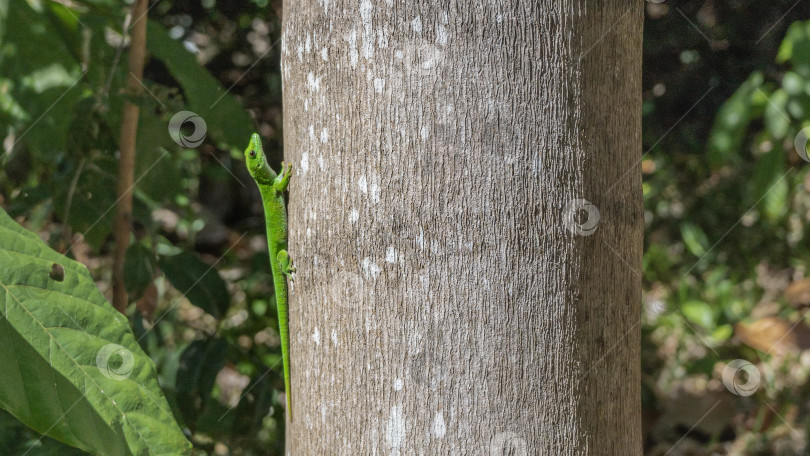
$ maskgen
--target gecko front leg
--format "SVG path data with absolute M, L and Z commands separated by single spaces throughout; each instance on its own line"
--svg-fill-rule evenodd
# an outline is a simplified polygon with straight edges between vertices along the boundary
M 281 266 L 282 273 L 286 276 L 292 281 L 292 277 L 291 274 L 297 269 L 292 265 L 292 261 L 288 254 L 286 250 L 279 250 L 277 257 L 278 261 Z

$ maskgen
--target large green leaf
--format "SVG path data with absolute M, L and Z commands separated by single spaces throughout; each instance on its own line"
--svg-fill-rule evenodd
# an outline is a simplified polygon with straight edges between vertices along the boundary
M 681 304 L 681 309 L 684 315 L 688 320 L 705 328 L 710 329 L 714 327 L 714 315 L 711 306 L 707 303 L 696 300 L 690 300 Z
M 710 166 L 714 169 L 739 162 L 746 133 L 758 101 L 757 95 L 765 95 L 760 88 L 763 83 L 763 77 L 761 73 L 755 72 L 738 88 L 719 110 L 708 140 L 709 160 Z
M 785 38 L 781 44 L 776 60 L 780 63 L 784 63 L 789 62 L 793 64 L 794 70 L 804 77 L 810 77 L 810 22 L 806 21 L 800 21 L 794 23 L 789 27 Z
M 5 23 L 7 15 L 8 9 L 8 0 L 0 0 L 0 43 L 2 43 L 5 33 Z
M 221 149 L 242 149 L 246 138 L 252 133 L 254 123 L 237 99 L 228 93 L 216 79 L 204 68 L 200 66 L 194 55 L 186 50 L 182 43 L 171 38 L 163 26 L 150 20 L 147 25 L 147 48 L 154 56 L 163 62 L 182 87 L 190 109 L 205 120 L 209 134 Z
M 86 166 L 80 175 L 72 198 L 69 214 L 66 223 L 70 224 L 73 230 L 82 234 L 85 241 L 92 246 L 95 250 L 99 250 L 104 241 L 110 233 L 115 213 L 116 186 L 115 175 L 116 163 L 113 158 L 104 156 L 95 159 L 92 166 Z M 54 197 L 54 207 L 58 214 L 65 216 L 68 200 L 68 189 L 76 171 L 72 169 L 69 173 L 57 176 L 45 185 L 51 186 L 51 193 Z
M 210 399 L 217 375 L 224 365 L 228 349 L 228 343 L 222 339 L 213 338 L 193 341 L 184 351 L 180 359 L 175 388 L 178 405 L 185 419 L 192 423 L 196 422 Z
M 0 347 L 0 406 L 37 431 L 94 454 L 115 455 L 167 455 L 190 454 L 191 446 L 178 427 L 158 384 L 154 364 L 138 345 L 125 317 L 113 309 L 101 294 L 84 266 L 49 249 L 36 235 L 25 230 L 0 209 Z
M 214 268 L 201 260 L 193 253 L 184 252 L 178 255 L 163 257 L 159 260 L 159 266 L 174 287 L 186 296 L 191 303 L 199 307 L 218 319 L 222 319 L 230 304 L 230 296 L 225 282 Z
M 0 48 L 0 76 L 13 81 L 3 92 L 4 104 L 10 103 L 22 107 L 24 112 L 13 115 L 23 121 L 12 125 L 16 130 L 17 140 L 28 146 L 36 157 L 44 156 L 51 157 L 54 150 L 63 150 L 68 126 L 73 117 L 72 110 L 86 88 L 83 83 L 83 74 L 80 64 L 74 57 L 65 39 L 54 32 L 55 24 L 45 12 L 42 2 L 13 1 L 8 6 L 5 36 Z
M 136 242 L 129 246 L 126 252 L 124 264 L 124 269 L 126 272 L 124 278 L 125 287 L 131 299 L 139 299 L 142 295 L 143 291 L 151 284 L 154 274 L 154 269 L 153 265 L 155 262 L 152 252 L 140 242 Z
M 750 189 L 751 194 L 750 198 L 755 202 L 761 201 L 762 212 L 767 220 L 775 222 L 788 212 L 789 181 L 785 176 L 785 163 L 786 155 L 783 149 L 777 146 L 760 157 L 754 170 L 753 180 Z

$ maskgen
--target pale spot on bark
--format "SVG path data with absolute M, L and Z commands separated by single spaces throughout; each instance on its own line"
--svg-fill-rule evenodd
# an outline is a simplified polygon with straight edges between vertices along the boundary
M 373 5 L 369 0 L 365 0 L 361 2 L 359 10 L 360 12 L 363 28 L 363 55 L 367 60 L 374 56 L 374 32 L 372 28 L 372 19 Z
M 436 28 L 436 32 L 437 36 L 436 41 L 440 46 L 444 46 L 447 44 L 448 38 L 448 34 L 446 29 L 443 25 L 439 24 Z
M 310 90 L 319 91 L 320 87 L 320 83 L 321 77 L 315 77 L 314 73 L 313 72 L 309 72 L 307 76 L 307 85 Z
M 352 68 L 356 68 L 358 62 L 357 39 L 357 35 L 356 30 L 353 29 L 346 39 L 349 45 L 349 53 L 350 63 Z
M 308 33 L 306 38 L 305 45 L 305 50 L 307 53 L 311 52 L 311 35 L 309 34 Z
M 317 162 L 318 162 L 319 169 L 322 171 L 325 169 L 325 165 L 324 160 L 322 156 L 318 156 Z
M 425 141 L 428 139 L 430 131 L 428 127 L 426 126 L 422 126 L 420 130 L 420 135 L 422 140 Z
M 362 193 L 367 194 L 368 192 L 368 184 L 367 179 L 365 175 L 361 175 L 357 183 L 359 188 Z
M 392 407 L 388 421 L 385 436 L 386 442 L 390 448 L 397 449 L 401 446 L 405 438 L 406 432 L 406 421 L 403 412 L 402 405 L 397 405 Z
M 328 61 L 328 50 L 325 46 L 321 51 L 321 56 L 322 60 L 327 61 Z
M 379 184 L 379 178 L 375 174 L 372 178 L 370 188 L 370 197 L 374 203 L 378 203 L 380 200 L 380 194 L 381 190 Z
M 281 48 L 284 55 L 289 55 L 289 50 L 286 43 L 286 33 L 283 33 L 281 37 Z
M 395 391 L 401 391 L 404 385 L 402 379 L 398 378 L 396 379 L 395 379 L 393 387 Z
M 417 16 L 411 21 L 411 25 L 414 32 L 418 34 L 420 34 L 422 30 L 421 16 Z
M 392 246 L 388 246 L 386 252 L 386 256 L 385 261 L 389 263 L 396 263 L 398 259 L 398 253 L 394 247 Z
M 320 134 L 320 139 L 323 144 L 327 143 L 329 139 L 329 134 L 327 129 L 325 128 L 323 128 Z
M 331 332 L 331 339 L 334 346 L 336 346 L 338 345 L 338 341 L 337 332 L 335 329 L 332 329 Z
M 301 161 L 300 163 L 300 167 L 303 173 L 307 173 L 309 169 L 309 154 L 305 151 L 302 155 Z
M 356 210 L 358 209 L 352 209 L 350 212 L 349 217 L 349 221 L 353 223 L 359 220 L 359 212 Z
M 316 327 L 312 336 L 312 339 L 316 344 L 318 347 L 320 344 L 320 333 L 318 328 Z
M 361 267 L 364 274 L 368 279 L 376 280 L 380 274 L 382 270 L 380 266 L 379 266 L 368 257 L 365 257 L 361 262 Z
M 375 90 L 378 94 L 382 94 L 384 90 L 385 84 L 385 79 L 380 78 L 376 78 L 375 80 L 374 78 L 374 86 Z
M 442 412 L 438 412 L 435 416 L 432 425 L 431 430 L 433 435 L 437 438 L 443 438 L 446 432 L 446 427 Z

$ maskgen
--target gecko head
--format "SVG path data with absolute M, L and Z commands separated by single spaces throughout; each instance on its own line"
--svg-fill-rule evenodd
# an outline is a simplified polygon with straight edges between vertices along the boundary
M 248 170 L 252 177 L 257 178 L 261 176 L 261 172 L 265 166 L 266 160 L 264 155 L 260 137 L 257 133 L 253 133 L 248 146 L 245 150 L 245 159 Z

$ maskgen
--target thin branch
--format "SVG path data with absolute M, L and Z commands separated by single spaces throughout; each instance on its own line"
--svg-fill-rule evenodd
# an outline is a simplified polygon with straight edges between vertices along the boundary
M 62 241 L 69 245 L 71 242 L 72 237 L 71 228 L 69 222 L 69 217 L 73 199 L 78 181 L 87 161 L 85 156 L 81 160 L 73 177 L 68 191 L 63 219 Z
M 130 101 L 126 101 L 123 108 L 123 115 L 120 138 L 120 154 L 118 184 L 118 203 L 114 225 L 115 243 L 113 273 L 113 304 L 116 309 L 124 313 L 128 304 L 128 298 L 124 283 L 124 261 L 130 238 L 132 208 L 137 129 L 138 125 L 139 107 Z M 128 93 L 136 96 L 141 93 L 142 87 L 139 82 L 142 78 L 146 49 L 146 21 L 139 21 L 134 24 L 129 56 L 129 73 L 127 83 Z M 133 17 L 142 17 L 147 11 L 148 0 L 136 0 L 132 14 Z

